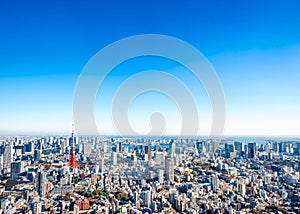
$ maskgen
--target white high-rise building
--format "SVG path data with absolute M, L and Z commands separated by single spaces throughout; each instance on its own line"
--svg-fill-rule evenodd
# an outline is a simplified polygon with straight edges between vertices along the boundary
M 103 153 L 107 153 L 107 142 L 104 142 L 103 145 Z
M 11 169 L 11 164 L 13 161 L 13 144 L 10 144 L 5 147 L 4 155 L 3 168 L 5 168 L 7 173 L 10 173 Z
M 5 167 L 3 166 L 4 164 L 4 156 L 2 155 L 0 155 L 0 174 L 3 169 Z
M 246 194 L 246 184 L 244 182 L 240 182 L 238 185 L 238 191 L 241 195 L 245 196 Z
M 155 161 L 156 165 L 164 167 L 165 165 L 165 153 L 163 152 L 155 152 Z
M 117 165 L 117 153 L 116 152 L 112 152 L 111 155 L 111 165 Z
M 217 190 L 219 187 L 219 180 L 217 176 L 218 175 L 212 175 L 210 178 L 211 187 L 213 191 Z
M 171 157 L 166 157 L 165 166 L 166 166 L 165 169 L 166 178 L 171 181 L 174 181 L 174 165 L 173 158 Z
M 88 156 L 92 153 L 93 145 L 94 144 L 85 142 L 84 144 L 83 142 L 83 150 L 84 154 Z
M 164 181 L 164 170 L 160 169 L 158 171 L 158 181 L 159 183 L 163 183 Z
M 104 156 L 100 157 L 100 168 L 101 172 L 100 170 L 101 174 L 102 176 L 105 172 L 105 168 L 104 164 L 105 160 L 104 161 Z
M 133 201 L 136 206 L 138 206 L 139 200 L 139 195 L 137 191 L 135 191 L 134 194 L 134 201 Z
M 61 153 L 64 154 L 66 153 L 67 143 L 67 141 L 66 140 L 62 140 L 60 144 L 61 148 Z
M 170 145 L 171 157 L 175 157 L 176 153 L 176 146 L 175 142 L 172 142 Z

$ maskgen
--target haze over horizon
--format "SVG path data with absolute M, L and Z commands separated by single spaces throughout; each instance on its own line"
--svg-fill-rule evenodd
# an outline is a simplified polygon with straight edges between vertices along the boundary
M 299 137 L 300 105 L 300 18 L 298 14 L 300 2 L 296 1 L 273 2 L 269 1 L 229 1 L 225 2 L 193 1 L 188 2 L 159 1 L 155 0 L 147 3 L 136 1 L 92 1 L 88 4 L 78 1 L 45 2 L 31 1 L 1 1 L 0 6 L 0 24 L 2 31 L 0 35 L 1 46 L 0 51 L 1 60 L 0 67 L 0 119 L 0 134 L 69 134 L 72 128 L 72 108 L 73 94 L 77 79 L 89 59 L 100 50 L 111 43 L 129 36 L 144 34 L 163 34 L 179 38 L 198 48 L 212 64 L 221 81 L 225 96 L 226 106 L 226 124 L 224 136 L 272 136 Z M 165 59 L 153 57 L 142 57 L 124 63 L 114 69 L 99 90 L 97 97 L 95 112 L 98 127 L 102 135 L 115 135 L 111 118 L 111 105 L 113 95 L 122 82 L 132 75 L 145 70 L 165 70 L 175 75 L 185 83 L 193 96 L 198 107 L 200 124 L 200 135 L 207 135 L 210 130 L 212 113 L 208 97 L 202 85 L 186 74 L 185 68 Z M 149 115 L 153 112 L 158 111 L 164 114 L 168 124 L 166 135 L 177 135 L 180 131 L 181 116 L 177 106 L 171 99 L 159 93 L 148 92 L 135 99 L 129 111 L 129 119 L 134 129 L 143 134 L 149 130 Z

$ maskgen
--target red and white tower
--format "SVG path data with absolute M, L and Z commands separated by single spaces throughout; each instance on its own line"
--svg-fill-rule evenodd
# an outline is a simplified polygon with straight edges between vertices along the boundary
M 74 134 L 74 123 L 73 125 L 72 131 L 72 135 L 71 139 L 72 137 L 71 141 L 72 139 L 71 152 L 69 162 L 69 166 L 73 168 L 77 167 L 76 157 L 75 150 Z

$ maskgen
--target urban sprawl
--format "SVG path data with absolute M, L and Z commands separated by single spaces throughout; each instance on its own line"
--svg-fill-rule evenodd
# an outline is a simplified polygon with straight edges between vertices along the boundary
M 219 141 L 201 138 L 197 139 L 159 138 L 130 138 L 93 136 L 76 136 L 72 133 L 70 137 L 51 137 L 0 137 L 0 213 L 10 214 L 15 213 L 125 213 L 133 214 L 146 213 L 186 213 L 190 214 L 209 213 L 300 213 L 300 180 L 299 176 L 300 158 L 300 141 L 267 140 L 263 143 L 253 142 L 247 142 L 231 139 Z

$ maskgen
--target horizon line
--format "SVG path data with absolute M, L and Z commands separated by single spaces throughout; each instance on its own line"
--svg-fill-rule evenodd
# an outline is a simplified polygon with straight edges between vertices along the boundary
M 127 135 L 109 134 L 105 134 L 101 133 L 97 134 L 86 134 L 76 135 L 75 131 L 75 135 L 79 137 L 106 137 L 127 138 L 166 138 L 170 137 L 179 138 L 183 138 L 187 139 L 192 138 L 205 138 L 212 139 L 217 137 L 219 136 L 207 135 L 184 135 L 168 134 L 160 136 L 154 135 Z M 30 132 L 26 133 L 22 132 L 1 132 L 0 130 L 0 137 L 12 137 L 16 136 L 23 137 L 30 137 L 28 136 L 37 137 L 60 136 L 62 137 L 71 135 L 71 131 L 70 133 L 66 132 Z M 238 137 L 247 138 L 247 137 L 254 138 L 283 138 L 294 139 L 299 138 L 300 141 L 300 135 L 289 135 L 285 134 L 281 135 L 272 135 L 250 134 L 225 134 L 220 137 L 222 138 L 234 138 Z

